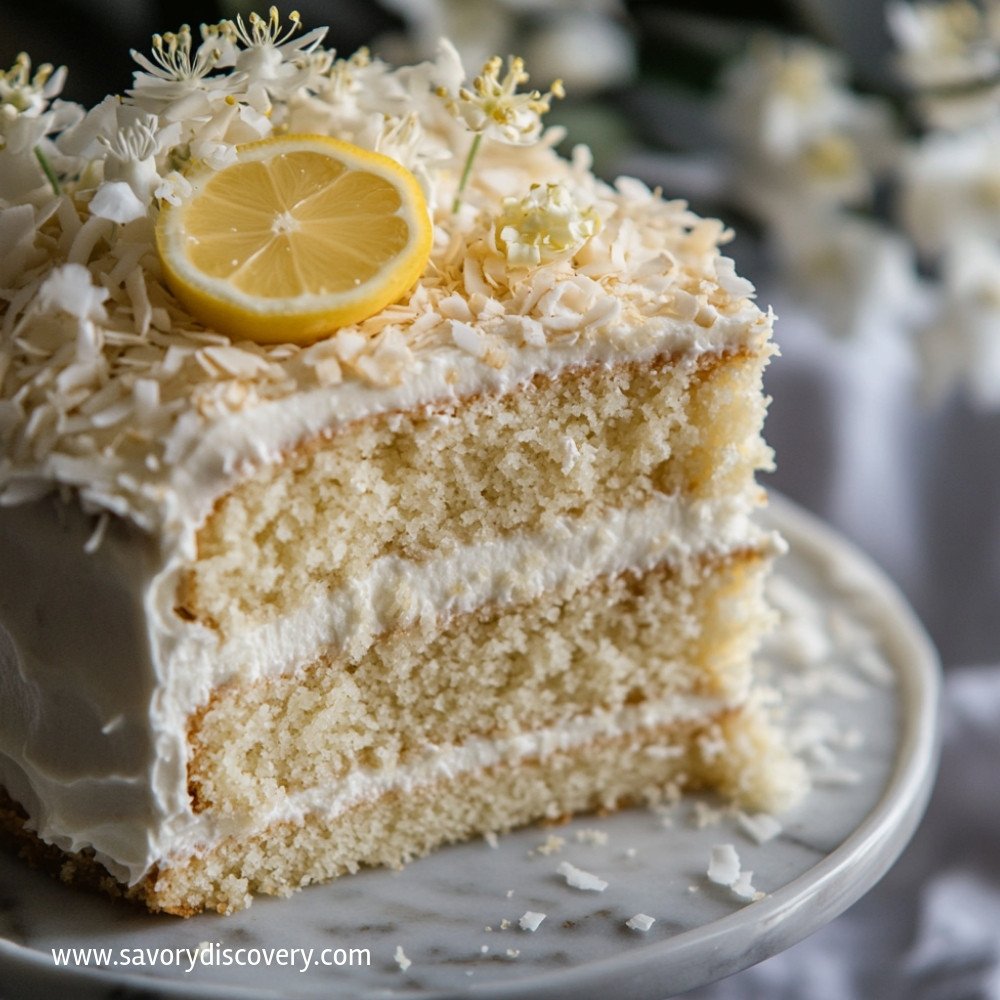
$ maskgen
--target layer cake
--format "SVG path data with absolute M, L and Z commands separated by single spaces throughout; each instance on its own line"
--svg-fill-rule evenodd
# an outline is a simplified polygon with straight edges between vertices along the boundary
M 492 63 L 469 90 L 457 55 L 446 44 L 436 62 L 396 70 L 362 53 L 345 60 L 322 48 L 322 32 L 284 33 L 273 16 L 162 36 L 129 95 L 86 112 L 52 102 L 52 78 L 22 75 L 40 131 L 33 174 L 0 202 L 2 334 L 0 404 L 0 816 L 10 838 L 69 880 L 93 884 L 174 914 L 241 909 L 255 893 L 283 893 L 369 865 L 398 865 L 445 843 L 583 811 L 654 801 L 679 789 L 715 789 L 750 809 L 782 810 L 803 794 L 803 770 L 784 747 L 752 685 L 752 653 L 771 619 L 762 586 L 779 541 L 752 521 L 765 496 L 754 475 L 772 462 L 761 435 L 772 322 L 719 249 L 728 232 L 631 179 L 608 185 L 594 177 L 584 148 L 563 159 L 538 119 L 548 100 L 513 101 L 523 68 L 513 60 L 503 81 Z M 152 232 L 161 203 L 184 196 L 185 160 L 227 164 L 239 143 L 271 134 L 328 134 L 397 159 L 422 182 L 433 218 L 434 243 L 426 273 L 397 303 L 310 344 L 266 344 L 220 335 L 186 312 L 165 283 Z M 468 111 L 493 80 L 515 115 L 493 127 Z M 478 158 L 462 187 L 471 140 Z

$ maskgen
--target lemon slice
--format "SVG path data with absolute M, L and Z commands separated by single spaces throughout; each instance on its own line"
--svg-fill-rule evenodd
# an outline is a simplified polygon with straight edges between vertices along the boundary
M 200 164 L 187 174 L 192 190 L 179 205 L 165 204 L 157 223 L 157 247 L 169 287 L 190 312 L 209 327 L 234 337 L 246 337 L 262 343 L 313 341 L 339 327 L 361 321 L 395 301 L 415 283 L 427 264 L 433 235 L 427 205 L 414 175 L 386 156 L 325 136 L 286 135 L 238 147 L 236 162 L 217 171 Z

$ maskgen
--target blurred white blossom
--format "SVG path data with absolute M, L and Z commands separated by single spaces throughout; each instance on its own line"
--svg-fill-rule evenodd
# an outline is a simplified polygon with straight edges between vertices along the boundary
M 47 185 L 46 170 L 59 155 L 48 137 L 72 125 L 82 117 L 82 110 L 69 103 L 56 100 L 64 84 L 66 73 L 64 67 L 56 70 L 49 64 L 43 64 L 32 74 L 31 59 L 24 53 L 20 53 L 10 71 L 0 72 L 0 199 L 13 201 Z
M 934 132 L 915 142 L 905 153 L 900 169 L 900 213 L 903 224 L 921 252 L 932 259 L 958 238 L 965 235 L 1000 240 L 1000 117 L 988 126 L 958 133 Z
M 385 5 L 402 16 L 406 23 L 406 35 L 384 38 L 378 47 L 396 61 L 430 58 L 442 36 L 451 40 L 468 65 L 482 65 L 494 52 L 522 51 L 528 62 L 549 77 L 562 79 L 575 93 L 581 94 L 627 82 L 636 71 L 635 43 L 626 23 L 622 0 L 384 0 Z
M 811 42 L 762 36 L 754 40 L 745 57 L 733 65 L 723 79 L 718 118 L 729 143 L 734 185 L 750 211 L 768 216 L 774 206 L 795 199 L 845 205 L 864 204 L 870 199 L 877 174 L 891 161 L 895 146 L 893 122 L 887 106 L 877 99 L 861 97 L 847 87 L 845 65 L 834 54 Z
M 956 240 L 945 250 L 941 275 L 941 293 L 937 318 L 921 334 L 919 342 L 924 360 L 925 386 L 931 399 L 940 399 L 958 385 L 964 386 L 972 403 L 984 409 L 1000 409 L 1000 245 L 996 240 L 971 237 Z
M 901 235 L 881 223 L 822 205 L 788 205 L 786 210 L 775 214 L 771 233 L 783 283 L 795 297 L 816 309 L 833 335 L 874 341 L 885 335 L 885 330 L 907 325 L 924 314 L 926 294 L 918 279 L 912 248 Z
M 916 97 L 916 108 L 929 125 L 939 128 L 955 129 L 977 124 L 995 116 L 1000 93 L 1000 4 L 997 0 L 957 0 L 906 2 L 895 0 L 886 7 L 888 27 L 898 48 L 897 63 L 901 76 Z

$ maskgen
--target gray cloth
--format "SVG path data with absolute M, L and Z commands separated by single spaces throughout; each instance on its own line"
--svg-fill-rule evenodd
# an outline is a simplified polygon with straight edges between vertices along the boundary
M 921 399 L 919 367 L 903 333 L 885 329 L 876 341 L 838 340 L 793 304 L 763 293 L 778 311 L 777 338 L 783 350 L 767 378 L 774 399 L 767 429 L 779 463 L 771 484 L 815 511 L 877 560 L 909 596 L 941 652 L 945 671 L 942 766 L 926 817 L 909 847 L 881 883 L 837 920 L 790 950 L 724 981 L 685 995 L 703 1000 L 1000 1000 L 1000 413 L 976 411 L 958 397 L 932 405 Z

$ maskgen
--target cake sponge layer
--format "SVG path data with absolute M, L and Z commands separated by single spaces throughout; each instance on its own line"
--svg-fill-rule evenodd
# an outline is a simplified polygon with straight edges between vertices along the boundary
M 770 560 L 752 549 L 721 559 L 700 558 L 678 566 L 660 565 L 643 574 L 630 572 L 586 582 L 585 587 L 548 593 L 528 604 L 488 608 L 385 635 L 356 660 L 321 658 L 301 671 L 252 683 L 230 682 L 190 722 L 189 787 L 196 812 L 211 809 L 226 816 L 280 808 L 286 796 L 314 787 L 330 787 L 355 767 L 387 771 L 430 745 L 450 746 L 472 737 L 502 738 L 563 723 L 577 715 L 668 699 L 708 699 L 731 705 L 744 700 L 750 683 L 750 657 L 771 618 L 763 597 L 763 579 Z
M 754 494 L 753 471 L 770 465 L 770 452 L 759 437 L 766 401 L 761 392 L 761 375 L 769 349 L 756 354 L 704 355 L 695 363 L 676 364 L 665 355 L 651 361 L 569 368 L 554 376 L 541 374 L 504 396 L 488 395 L 360 420 L 288 454 L 282 464 L 261 469 L 220 500 L 198 534 L 198 558 L 182 578 L 177 613 L 219 629 L 224 635 L 285 614 L 324 588 L 337 588 L 358 577 L 379 557 L 396 556 L 418 562 L 454 546 L 471 544 L 520 530 L 543 531 L 561 518 L 641 505 L 657 494 L 686 495 L 696 499 Z
M 595 740 L 583 746 L 466 773 L 439 782 L 388 792 L 331 817 L 317 812 L 210 845 L 191 857 L 165 860 L 136 885 L 127 888 L 110 877 L 89 851 L 70 856 L 36 840 L 24 827 L 24 815 L 0 794 L 0 827 L 21 844 L 21 852 L 65 880 L 142 901 L 149 909 L 188 916 L 209 908 L 225 914 L 248 906 L 253 894 L 289 895 L 294 889 L 370 866 L 399 866 L 442 845 L 489 832 L 504 832 L 538 819 L 559 820 L 576 813 L 659 801 L 680 791 L 714 787 L 750 810 L 777 810 L 791 805 L 805 789 L 803 767 L 781 745 L 769 723 L 756 709 L 744 708 L 705 722 L 668 725 Z

